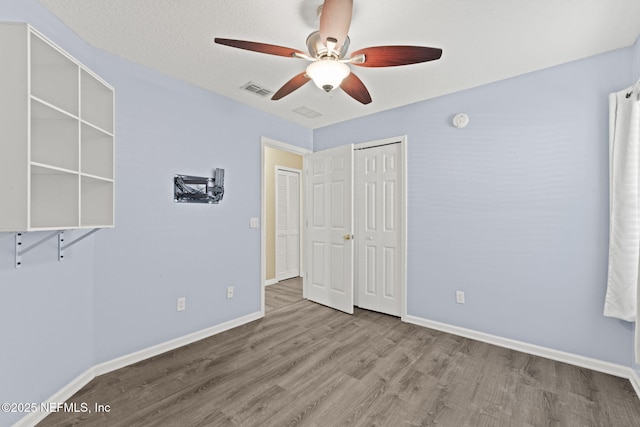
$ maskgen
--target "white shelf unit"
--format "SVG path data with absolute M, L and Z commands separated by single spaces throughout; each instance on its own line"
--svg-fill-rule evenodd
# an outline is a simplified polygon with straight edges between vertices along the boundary
M 0 23 L 0 56 L 2 63 L 0 70 L 0 185 L 0 231 L 8 232 L 114 227 L 114 90 L 111 86 L 28 25 L 23 23 Z

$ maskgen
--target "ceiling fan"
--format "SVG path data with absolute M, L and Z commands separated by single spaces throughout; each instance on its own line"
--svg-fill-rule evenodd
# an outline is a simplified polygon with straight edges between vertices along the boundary
M 304 85 L 311 79 L 320 88 L 329 93 L 339 86 L 351 97 L 363 104 L 369 104 L 372 100 L 370 94 L 360 79 L 352 72 L 347 64 L 365 67 L 388 67 L 406 65 L 436 60 L 442 56 L 442 50 L 438 48 L 417 46 L 378 46 L 361 49 L 352 53 L 350 57 L 345 58 L 350 42 L 348 35 L 353 7 L 353 0 L 325 0 L 323 5 L 318 8 L 320 16 L 320 30 L 309 35 L 306 43 L 310 55 L 292 48 L 258 42 L 221 38 L 214 38 L 215 43 L 266 54 L 304 59 L 311 62 L 304 72 L 298 74 L 288 81 L 273 95 L 272 100 L 281 99 Z

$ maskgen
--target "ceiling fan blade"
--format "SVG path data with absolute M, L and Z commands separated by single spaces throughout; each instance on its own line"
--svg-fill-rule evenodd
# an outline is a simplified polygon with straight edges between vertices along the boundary
M 347 94 L 356 100 L 365 105 L 371 103 L 372 101 L 371 97 L 367 89 L 360 79 L 352 72 L 344 79 L 340 86 Z
M 386 67 L 406 65 L 430 61 L 439 59 L 442 54 L 442 49 L 429 47 L 411 46 L 377 46 L 361 49 L 352 53 L 350 57 L 355 57 L 358 55 L 364 55 L 365 59 L 363 63 L 353 62 L 353 65 L 368 67 Z
M 326 47 L 328 36 L 337 39 L 336 49 L 340 51 L 348 34 L 351 20 L 353 5 L 353 0 L 325 0 L 322 9 L 320 17 L 320 34 L 322 42 Z
M 222 38 L 215 38 L 214 41 L 219 44 L 242 49 L 268 54 L 287 57 L 293 57 L 296 53 L 304 55 L 304 52 L 294 49 L 286 47 L 275 45 L 257 42 L 239 40 Z
M 305 84 L 310 80 L 305 71 L 295 76 L 287 82 L 272 96 L 271 100 L 278 100 L 284 97 L 303 86 Z

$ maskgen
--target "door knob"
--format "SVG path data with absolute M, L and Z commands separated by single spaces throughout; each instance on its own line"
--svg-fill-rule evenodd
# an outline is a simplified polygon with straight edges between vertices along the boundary
M 344 240 L 351 240 L 351 235 L 349 234 L 345 234 L 343 237 Z

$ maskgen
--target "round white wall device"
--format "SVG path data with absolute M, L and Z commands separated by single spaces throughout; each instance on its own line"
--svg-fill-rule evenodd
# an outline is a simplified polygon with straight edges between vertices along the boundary
M 460 113 L 460 114 L 455 115 L 453 119 L 453 125 L 457 128 L 463 128 L 467 126 L 469 122 L 469 117 L 465 114 Z

